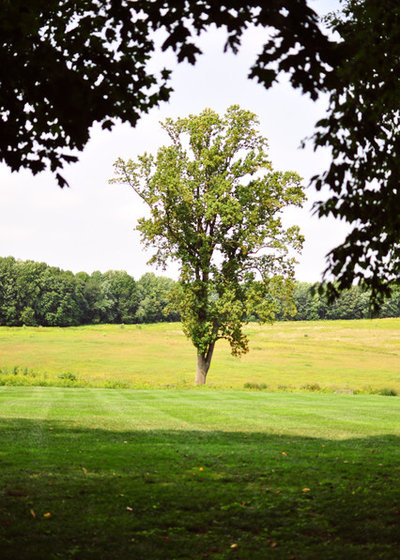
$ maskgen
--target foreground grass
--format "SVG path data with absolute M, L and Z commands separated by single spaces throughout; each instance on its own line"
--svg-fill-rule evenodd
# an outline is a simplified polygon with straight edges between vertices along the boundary
M 400 491 L 399 400 L 377 396 L 313 394 L 175 391 L 123 391 L 119 390 L 4 387 L 0 389 L 0 466 L 1 470 L 0 511 L 0 555 L 2 559 L 111 559 L 119 558 L 156 559 L 275 559 L 397 558 L 400 542 Z
M 270 390 L 300 390 L 304 388 L 332 391 L 347 390 L 366 392 L 377 392 L 385 388 L 400 392 L 400 374 L 398 366 L 400 354 L 400 319 L 382 319 L 378 320 L 299 322 L 277 323 L 271 326 L 248 325 L 247 330 L 250 341 L 250 353 L 239 360 L 230 356 L 228 345 L 218 342 L 208 378 L 208 386 L 216 388 L 242 388 L 247 383 L 258 385 L 266 384 Z M 142 388 L 151 387 L 192 387 L 196 360 L 194 348 L 181 332 L 179 323 L 131 326 L 105 325 L 63 328 L 0 328 L 0 384 L 22 384 Z

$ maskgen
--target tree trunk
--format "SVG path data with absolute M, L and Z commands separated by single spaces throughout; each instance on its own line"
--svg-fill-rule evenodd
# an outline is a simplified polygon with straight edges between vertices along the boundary
M 197 365 L 195 381 L 195 385 L 204 385 L 206 382 L 206 378 L 210 365 L 213 353 L 215 343 L 212 343 L 209 348 L 206 354 L 203 354 L 198 351 L 197 354 Z

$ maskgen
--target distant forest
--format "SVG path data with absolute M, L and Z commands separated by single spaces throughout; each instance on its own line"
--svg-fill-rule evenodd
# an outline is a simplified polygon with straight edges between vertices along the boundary
M 130 324 L 135 323 L 152 323 L 166 321 L 180 321 L 179 313 L 170 307 L 169 296 L 176 283 L 171 279 L 146 272 L 138 281 L 124 271 L 94 272 L 90 275 L 84 272 L 74 273 L 33 261 L 20 261 L 12 257 L 0 258 L 0 326 L 69 326 L 102 323 Z M 295 304 L 298 312 L 291 320 L 348 319 L 358 319 L 370 317 L 368 293 L 355 286 L 345 292 L 332 304 L 328 304 L 324 296 L 312 295 L 311 284 L 297 282 L 295 289 Z M 391 297 L 381 307 L 377 317 L 400 317 L 400 290 L 396 289 Z M 283 320 L 278 301 L 276 320 Z

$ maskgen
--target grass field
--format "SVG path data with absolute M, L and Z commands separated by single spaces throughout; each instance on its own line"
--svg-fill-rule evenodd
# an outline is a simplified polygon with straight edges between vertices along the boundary
M 283 322 L 268 326 L 249 325 L 246 329 L 250 340 L 250 353 L 240 359 L 233 358 L 226 343 L 218 343 L 208 377 L 207 386 L 220 389 L 241 388 L 247 383 L 258 385 L 266 384 L 269 390 L 283 390 L 320 389 L 325 391 L 350 390 L 369 393 L 389 388 L 400 393 L 400 319 L 381 319 L 352 321 Z M 0 384 L 36 384 L 134 388 L 189 387 L 193 385 L 195 362 L 195 349 L 182 333 L 179 324 L 132 325 L 134 326 L 105 325 L 62 328 L 14 328 L 0 327 Z
M 399 559 L 400 533 L 400 454 L 399 399 L 373 395 L 351 395 L 236 391 L 71 389 L 51 387 L 0 387 L 0 557 L 4 560 L 113 560 L 121 558 L 144 559 L 297 559 Z

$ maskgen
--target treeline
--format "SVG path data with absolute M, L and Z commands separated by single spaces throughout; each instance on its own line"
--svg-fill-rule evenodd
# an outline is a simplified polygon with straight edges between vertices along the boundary
M 169 292 L 175 283 L 173 280 L 150 273 L 145 274 L 137 281 L 124 271 L 94 272 L 90 275 L 84 272 L 74 273 L 33 261 L 18 261 L 12 257 L 0 258 L 0 325 L 13 326 L 27 325 L 62 326 L 103 323 L 147 323 L 179 320 L 179 314 L 167 309 Z
M 179 313 L 171 307 L 169 296 L 175 284 L 173 280 L 147 272 L 138 281 L 123 271 L 94 272 L 90 275 L 84 272 L 74 273 L 33 261 L 20 261 L 10 257 L 0 258 L 0 325 L 7 326 L 67 326 L 102 323 L 151 323 L 165 321 L 180 321 Z M 311 283 L 297 283 L 295 290 L 295 304 L 298 311 L 293 320 L 346 319 L 358 319 L 370 317 L 369 300 L 368 294 L 355 286 L 343 293 L 333 304 L 329 304 L 323 296 L 312 294 Z M 400 290 L 396 289 L 391 298 L 382 305 L 378 317 L 400 317 Z M 283 319 L 278 310 L 277 319 Z
M 319 320 L 354 319 L 371 318 L 371 312 L 369 302 L 369 294 L 358 286 L 354 286 L 347 290 L 342 292 L 335 302 L 328 304 L 326 297 L 317 294 L 313 295 L 312 290 L 312 285 L 307 283 L 297 282 L 295 289 L 295 302 L 297 313 L 291 320 Z M 373 317 L 400 317 L 400 288 L 394 288 L 391 298 L 386 300 L 381 306 L 378 312 L 374 313 Z

